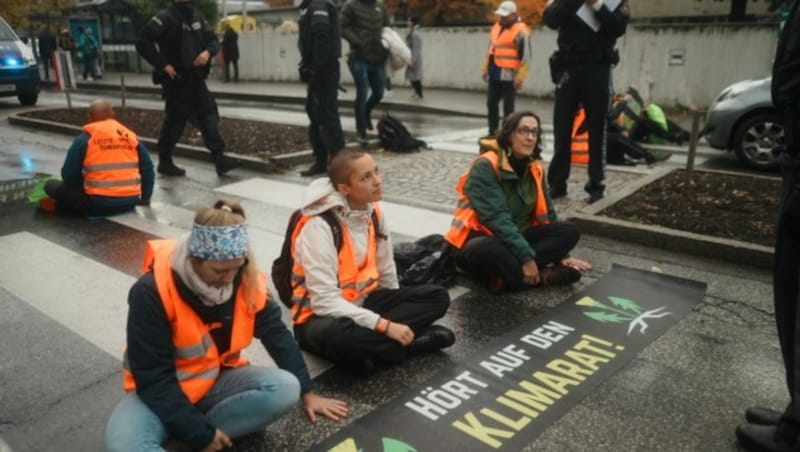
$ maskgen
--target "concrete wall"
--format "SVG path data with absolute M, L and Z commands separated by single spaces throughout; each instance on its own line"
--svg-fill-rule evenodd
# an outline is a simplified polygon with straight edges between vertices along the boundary
M 629 0 L 629 5 L 632 16 L 637 18 L 642 17 L 687 16 L 715 15 L 722 16 L 728 15 L 730 11 L 730 0 Z M 768 11 L 769 0 L 749 0 L 747 3 L 747 14 L 760 15 L 775 15 L 776 13 Z
M 645 98 L 667 105 L 687 105 L 708 106 L 725 86 L 736 81 L 769 75 L 777 32 L 772 25 L 758 25 L 736 26 L 713 25 L 709 26 L 672 26 L 630 27 L 627 33 L 618 43 L 622 62 L 613 72 L 614 85 L 622 90 L 629 85 L 636 85 Z M 488 41 L 488 27 L 422 29 L 424 60 L 424 86 L 477 90 L 484 90 L 485 86 L 480 77 L 480 67 Z M 280 81 L 298 81 L 297 66 L 299 59 L 296 34 L 285 34 L 275 30 L 240 34 L 240 78 L 251 80 Z M 555 49 L 556 32 L 545 28 L 533 31 L 533 67 L 521 92 L 529 95 L 552 96 L 553 86 L 549 78 L 548 57 Z M 342 62 L 342 80 L 346 85 L 352 82 L 344 58 Z M 392 78 L 397 83 L 403 83 L 402 71 Z M 348 46 L 343 41 L 345 53 Z

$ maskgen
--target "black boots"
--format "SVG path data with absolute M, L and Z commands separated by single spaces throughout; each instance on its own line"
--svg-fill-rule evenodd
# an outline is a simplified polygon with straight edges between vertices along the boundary
M 326 174 L 327 170 L 324 165 L 316 163 L 307 169 L 300 172 L 300 175 L 304 177 L 309 177 L 313 176 Z
M 410 353 L 431 353 L 453 345 L 455 341 L 455 335 L 451 330 L 443 326 L 437 325 L 432 325 L 426 332 L 416 337 L 408 347 Z
M 171 155 L 167 154 L 159 154 L 159 160 L 157 168 L 157 172 L 164 175 L 169 176 L 184 176 L 186 173 L 185 169 L 179 167 L 174 164 L 172 160 Z
M 214 160 L 217 176 L 221 177 L 231 170 L 239 166 L 239 164 L 237 160 L 219 154 L 214 156 L 213 160 Z

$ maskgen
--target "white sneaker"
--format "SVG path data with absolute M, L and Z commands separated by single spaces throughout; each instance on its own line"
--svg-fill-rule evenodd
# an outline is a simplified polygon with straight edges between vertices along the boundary
M 393 91 L 391 90 L 385 90 L 384 95 L 384 97 L 389 98 L 393 96 Z

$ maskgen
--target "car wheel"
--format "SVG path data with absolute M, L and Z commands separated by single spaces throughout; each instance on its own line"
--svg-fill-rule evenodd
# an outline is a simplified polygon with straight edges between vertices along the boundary
M 32 106 L 36 104 L 38 99 L 38 93 L 33 92 L 31 93 L 21 93 L 17 96 L 20 103 L 25 106 Z
M 775 170 L 779 168 L 778 158 L 780 150 L 784 143 L 784 126 L 782 117 L 775 113 L 761 113 L 747 119 L 737 127 L 734 136 L 733 146 L 738 159 L 748 167 L 759 170 Z

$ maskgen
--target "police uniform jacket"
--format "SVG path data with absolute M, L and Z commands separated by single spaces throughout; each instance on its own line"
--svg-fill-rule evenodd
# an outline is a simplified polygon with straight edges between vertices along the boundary
M 341 55 L 341 35 L 338 8 L 331 0 L 305 0 L 300 4 L 301 14 L 298 24 L 299 28 L 298 46 L 303 61 L 316 73 L 321 72 L 327 65 L 336 63 Z
M 578 10 L 585 4 L 585 0 L 555 0 L 544 10 L 544 23 L 552 29 L 558 30 L 557 42 L 560 56 L 566 59 L 565 64 L 598 63 L 612 64 L 611 57 L 617 38 L 625 34 L 627 25 L 629 19 L 627 5 L 627 0 L 623 0 L 621 4 L 612 12 L 606 4 L 602 5 L 599 10 L 594 12 L 596 18 L 600 23 L 600 29 L 596 32 L 577 15 Z
M 206 21 L 192 8 L 180 8 L 173 4 L 167 8 L 158 12 L 142 29 L 136 41 L 136 48 L 143 58 L 155 68 L 160 70 L 169 64 L 179 71 L 190 71 L 194 69 L 193 63 L 196 57 L 205 50 L 209 51 L 212 57 L 219 51 L 219 42 L 215 34 Z

